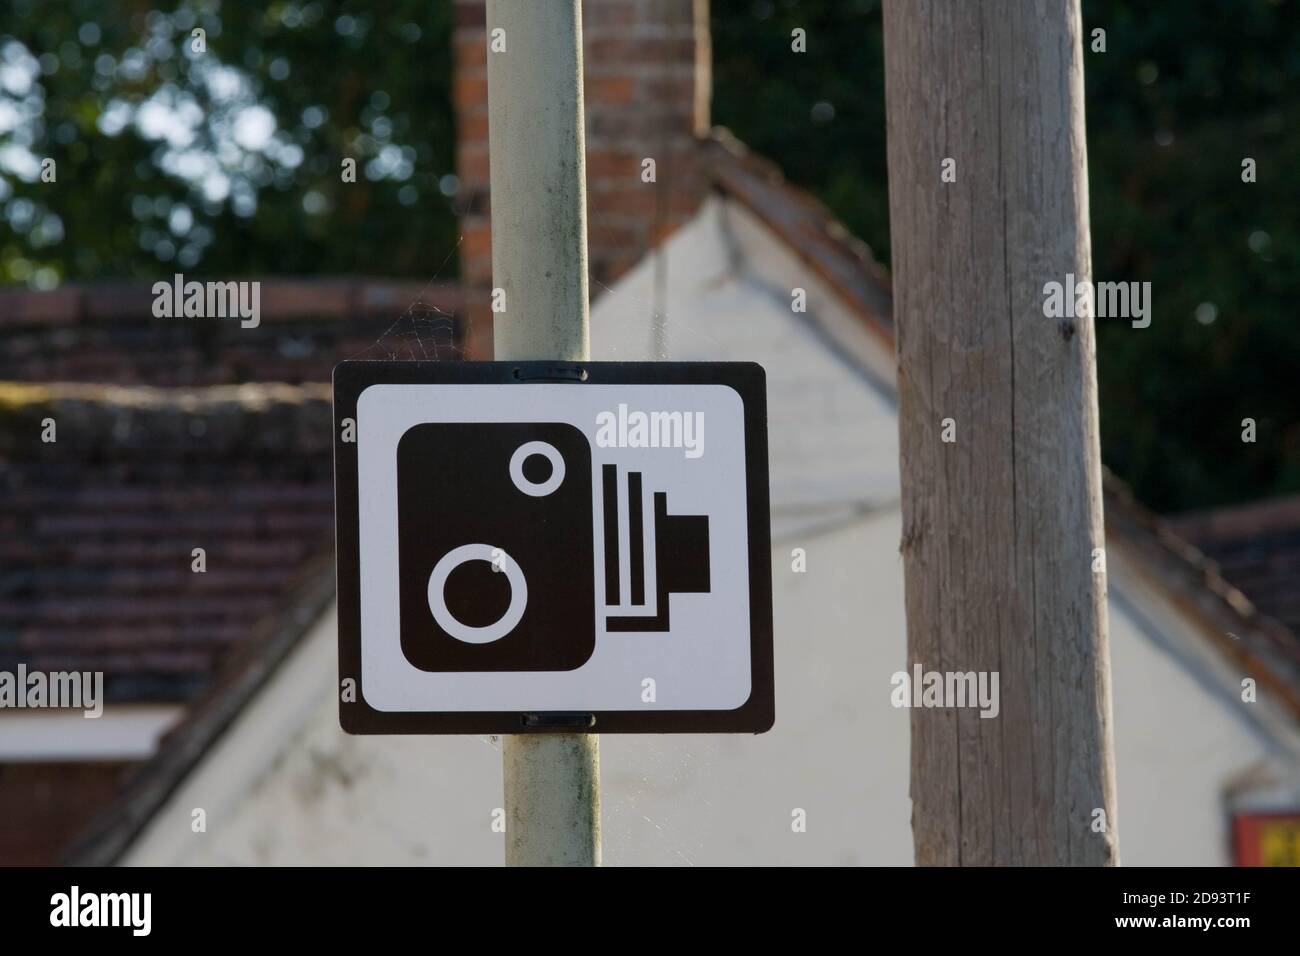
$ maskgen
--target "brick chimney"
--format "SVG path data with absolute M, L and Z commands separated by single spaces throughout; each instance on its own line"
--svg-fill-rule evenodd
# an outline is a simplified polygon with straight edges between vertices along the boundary
M 711 78 L 708 0 L 583 0 L 586 144 L 590 293 L 593 299 L 644 257 L 648 250 L 694 214 L 706 190 L 695 139 L 708 131 Z M 487 51 L 485 0 L 455 0 L 453 101 L 456 114 L 459 203 L 463 241 L 460 248 L 460 273 L 471 321 L 467 346 L 471 357 L 484 358 L 491 356 L 491 258 L 486 57 Z M 643 182 L 644 161 L 654 159 L 655 182 Z

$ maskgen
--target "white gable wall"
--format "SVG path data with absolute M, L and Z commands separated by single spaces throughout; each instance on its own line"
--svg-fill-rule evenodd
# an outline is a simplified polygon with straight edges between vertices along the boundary
M 592 312 L 593 357 L 757 360 L 768 369 L 772 483 L 777 716 L 774 730 L 763 736 L 607 736 L 601 739 L 605 860 L 612 864 L 910 864 L 908 713 L 890 706 L 890 676 L 905 667 L 896 416 L 891 390 L 893 359 L 773 235 L 741 208 L 714 199 L 665 245 L 666 264 L 648 260 L 600 298 Z M 494 809 L 502 806 L 500 752 L 487 738 L 349 738 L 338 730 L 333 616 L 318 626 L 152 824 L 129 858 L 132 863 L 500 863 L 502 837 L 491 830 Z M 1191 625 L 1141 586 L 1119 556 L 1111 561 L 1111 631 L 1122 858 L 1128 864 L 1217 864 L 1228 860 L 1219 791 L 1228 778 L 1265 755 L 1271 735 L 1246 717 L 1267 714 L 1268 702 L 1244 706 L 1222 692 L 1237 679 L 1203 654 L 1204 642 Z M 809 314 L 793 315 L 788 291 L 798 284 L 808 291 Z M 207 809 L 208 833 L 191 833 L 191 810 Z M 791 548 L 806 549 L 807 573 L 791 571 Z M 806 811 L 807 833 L 791 832 L 793 810 Z
M 712 198 L 688 225 L 596 301 L 591 318 L 592 357 L 605 360 L 758 361 L 767 371 L 769 402 L 769 444 L 773 504 L 784 510 L 898 500 L 897 431 L 893 397 L 872 384 L 872 378 L 892 380 L 892 358 L 885 358 L 871 374 L 830 344 L 827 322 L 848 328 L 858 328 L 829 290 L 778 243 L 774 236 L 741 207 Z M 792 288 L 807 291 L 807 314 L 792 311 Z M 664 335 L 656 334 L 655 313 L 666 314 Z M 668 277 L 660 291 L 660 270 Z

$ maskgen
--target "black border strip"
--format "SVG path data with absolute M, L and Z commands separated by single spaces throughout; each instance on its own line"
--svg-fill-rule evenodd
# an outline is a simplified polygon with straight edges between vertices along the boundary
M 377 913 L 388 935 L 429 932 L 430 882 L 403 868 L 306 867 L 247 867 L 233 877 L 224 867 L 133 867 L 101 871 L 52 868 L 0 868 L 6 943 L 14 954 L 35 942 L 55 953 L 88 946 L 109 949 L 151 942 L 181 951 L 194 947 L 195 938 L 247 950 L 251 929 L 281 924 L 292 931 L 296 949 L 320 942 L 334 950 L 375 949 Z M 1006 938 L 1053 940 L 1065 929 L 1073 941 L 1112 936 L 1139 941 L 1168 939 L 1177 953 L 1191 940 L 1210 941 L 1205 951 L 1231 952 L 1234 939 L 1250 944 L 1251 951 L 1273 950 L 1266 941 L 1287 938 L 1295 929 L 1295 874 L 1287 868 L 982 867 L 970 868 L 891 868 L 870 889 L 876 911 L 885 913 L 900 936 L 921 926 L 932 949 L 949 950 L 949 942 L 968 947 L 973 937 L 993 938 L 989 927 L 1013 926 Z M 150 936 L 137 939 L 129 927 L 68 928 L 51 926 L 54 894 L 68 894 L 75 883 L 80 894 L 150 892 Z M 861 931 L 862 890 L 855 877 L 827 893 L 825 933 Z M 545 925 L 565 887 L 540 887 L 537 875 L 522 874 L 508 885 L 534 887 L 511 920 L 516 924 L 534 915 Z M 501 922 L 499 895 L 476 891 L 456 900 L 456 917 L 461 924 Z M 613 877 L 590 883 L 594 896 L 613 910 L 626 901 L 625 884 Z M 1173 928 L 1160 925 L 1171 918 L 1249 919 L 1250 927 Z M 656 924 L 685 933 L 696 931 L 698 912 L 687 907 L 659 908 L 674 911 Z M 717 879 L 702 867 L 673 879 L 676 885 L 711 892 Z M 754 836 L 761 864 L 788 865 L 791 854 Z M 803 890 L 805 875 L 771 876 L 766 870 L 754 878 L 771 887 Z M 743 945 L 771 930 L 754 922 L 740 938 Z M 1117 920 L 1153 919 L 1152 928 L 1117 924 Z M 1139 894 L 1166 899 L 1156 904 L 1138 902 Z M 828 847 L 818 862 L 836 862 Z M 1204 903 L 1206 894 L 1223 902 Z
M 605 589 L 605 605 L 621 603 L 620 559 L 618 550 L 617 505 L 618 486 L 616 465 L 602 464 L 605 567 L 606 582 Z
M 630 471 L 627 476 L 627 490 L 629 521 L 629 570 L 631 593 L 630 606 L 644 606 L 646 602 L 645 589 L 644 544 L 644 506 L 642 490 L 642 474 L 638 471 Z
M 575 368 L 574 362 L 446 362 L 362 360 L 341 362 L 334 370 L 335 478 L 340 683 L 348 677 L 357 680 L 356 702 L 340 702 L 340 725 L 349 734 L 513 734 L 558 731 L 555 726 L 524 712 L 383 712 L 365 703 L 361 676 L 357 444 L 342 441 L 344 419 L 356 419 L 358 398 L 367 387 L 377 384 L 510 384 L 526 387 L 528 382 L 551 381 Z M 568 376 L 573 387 L 591 384 L 723 384 L 740 394 L 744 408 L 750 583 L 751 663 L 751 696 L 735 710 L 646 710 L 594 712 L 592 725 L 566 732 L 619 733 L 761 733 L 771 728 L 775 719 L 772 591 L 766 395 L 766 375 L 761 365 L 749 362 L 578 362 L 586 377 L 580 381 Z

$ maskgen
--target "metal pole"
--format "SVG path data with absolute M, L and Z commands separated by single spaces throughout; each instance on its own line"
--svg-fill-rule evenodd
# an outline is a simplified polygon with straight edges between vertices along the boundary
M 585 164 L 582 79 L 581 0 L 487 0 L 489 132 L 494 301 L 494 353 L 497 360 L 530 359 L 587 360 L 589 353 Z M 579 866 L 600 864 L 599 737 L 593 734 L 537 734 L 505 737 L 504 754 L 507 866 Z

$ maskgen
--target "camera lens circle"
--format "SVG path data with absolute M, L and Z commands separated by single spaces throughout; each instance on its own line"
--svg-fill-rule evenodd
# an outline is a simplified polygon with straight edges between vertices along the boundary
M 527 587 L 523 572 L 504 550 L 486 544 L 476 543 L 454 548 L 442 557 L 435 565 L 429 579 L 427 592 L 428 604 L 436 622 L 450 636 L 465 643 L 484 644 L 504 638 L 516 627 L 522 618 L 527 604 Z M 445 597 L 445 584 L 451 573 L 461 565 L 472 560 L 486 561 L 505 573 L 511 590 L 510 603 L 505 613 L 493 624 L 477 627 L 463 624 L 448 609 Z
M 509 468 L 512 481 L 521 492 L 534 497 L 544 497 L 555 491 L 563 481 L 565 474 L 564 460 L 559 451 L 551 444 L 543 441 L 529 441 L 519 446 L 512 455 Z M 526 477 L 523 470 L 524 462 L 533 455 L 539 455 L 547 459 L 551 466 L 551 475 L 544 482 L 533 482 Z

